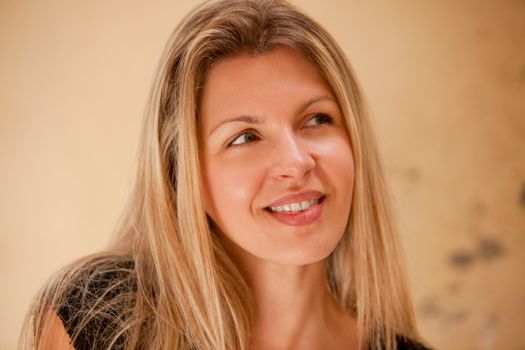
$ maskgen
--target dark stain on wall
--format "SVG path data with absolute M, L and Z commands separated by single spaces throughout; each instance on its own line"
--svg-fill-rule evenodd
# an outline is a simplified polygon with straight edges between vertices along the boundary
M 422 301 L 419 307 L 420 314 L 424 317 L 434 318 L 439 316 L 442 314 L 443 310 L 436 297 L 428 297 Z
M 484 261 L 491 262 L 496 259 L 502 257 L 505 253 L 505 249 L 502 243 L 498 239 L 487 237 L 479 238 L 477 247 L 471 250 L 463 249 L 452 252 L 449 259 L 450 263 L 454 268 L 462 270 L 469 267 L 479 261 Z
M 441 304 L 436 296 L 431 296 L 423 300 L 419 305 L 418 310 L 418 314 L 422 317 L 431 318 L 436 319 L 444 323 L 448 326 L 455 326 L 468 320 L 469 316 L 469 312 L 463 309 L 457 310 L 448 310 Z
M 461 269 L 468 267 L 473 264 L 476 257 L 475 253 L 464 250 L 459 250 L 457 251 L 452 253 L 450 257 L 450 262 L 452 266 L 456 268 Z
M 458 311 L 454 311 L 447 314 L 444 321 L 450 326 L 451 325 L 456 325 L 465 322 L 468 318 L 469 314 L 467 311 L 463 310 L 456 310 Z
M 482 238 L 479 242 L 479 253 L 480 257 L 486 260 L 492 260 L 504 254 L 504 249 L 502 245 L 498 240 L 494 239 L 486 238 Z

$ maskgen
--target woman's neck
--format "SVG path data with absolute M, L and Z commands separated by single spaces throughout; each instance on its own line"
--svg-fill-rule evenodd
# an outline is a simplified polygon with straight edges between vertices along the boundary
M 303 266 L 285 266 L 263 260 L 253 256 L 246 256 L 242 255 L 238 260 L 250 286 L 255 300 L 255 309 L 250 338 L 250 350 L 263 349 L 269 350 L 286 349 L 357 349 L 355 320 L 340 308 L 328 291 L 328 286 L 326 276 L 326 261 L 321 261 Z

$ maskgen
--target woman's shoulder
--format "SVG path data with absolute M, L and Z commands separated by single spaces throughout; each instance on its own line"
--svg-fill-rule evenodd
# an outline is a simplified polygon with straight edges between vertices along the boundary
M 105 348 L 104 345 L 110 340 L 116 345 L 124 341 L 124 325 L 130 322 L 137 292 L 137 281 L 135 271 L 135 262 L 129 257 L 113 255 L 101 255 L 84 259 L 66 268 L 60 277 L 56 289 L 57 301 L 54 305 L 54 310 L 62 322 L 76 350 Z

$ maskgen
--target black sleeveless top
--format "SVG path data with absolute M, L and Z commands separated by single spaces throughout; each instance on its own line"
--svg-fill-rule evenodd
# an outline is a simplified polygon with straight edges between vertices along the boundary
M 129 261 L 117 262 L 113 268 L 99 269 L 95 266 L 84 271 L 87 278 L 78 277 L 78 282 L 73 285 L 65 296 L 65 301 L 60 308 L 56 311 L 69 335 L 73 340 L 73 345 L 76 350 L 97 350 L 106 349 L 109 341 L 113 339 L 118 329 L 118 323 L 124 321 L 133 309 L 133 296 L 137 290 L 136 281 L 133 274 L 134 263 Z M 398 350 L 431 350 L 426 347 L 405 337 L 396 337 Z M 110 349 L 124 349 L 126 332 L 118 337 Z M 86 321 L 86 310 L 96 311 L 96 316 Z

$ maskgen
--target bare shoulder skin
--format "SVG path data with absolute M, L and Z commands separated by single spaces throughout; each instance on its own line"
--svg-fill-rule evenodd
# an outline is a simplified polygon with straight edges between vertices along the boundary
M 51 310 L 47 312 L 43 322 L 42 333 L 38 343 L 37 350 L 76 350 L 71 344 L 71 340 L 61 320 L 55 312 Z

